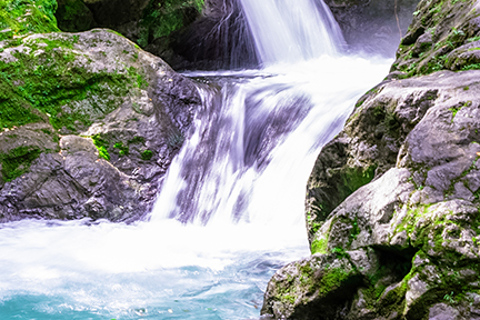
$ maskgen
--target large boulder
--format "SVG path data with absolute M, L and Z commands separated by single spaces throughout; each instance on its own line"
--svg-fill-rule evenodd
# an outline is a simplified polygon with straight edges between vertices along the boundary
M 262 312 L 277 319 L 480 319 L 480 301 L 478 277 L 480 272 L 480 213 L 480 143 L 480 97 L 479 71 L 466 71 L 459 73 L 444 71 L 427 76 L 382 83 L 361 101 L 346 128 L 322 153 L 319 158 L 324 174 L 314 175 L 309 183 L 332 180 L 338 190 L 344 185 L 350 186 L 348 178 L 355 174 L 351 181 L 357 181 L 360 177 L 373 180 L 357 190 L 337 206 L 331 200 L 332 211 L 317 215 L 309 227 L 310 231 L 313 256 L 285 267 L 274 276 L 268 287 Z M 324 194 L 336 194 L 320 184 L 319 199 L 310 189 L 310 195 L 319 203 L 326 202 Z M 342 149 L 337 158 L 332 158 L 333 150 Z M 333 164 L 329 177 L 328 163 Z
M 177 74 L 162 60 L 142 50 L 136 45 L 115 32 L 99 29 L 81 33 L 34 33 L 20 29 L 0 43 L 0 141 L 0 222 L 26 218 L 78 219 L 83 218 L 131 221 L 144 216 L 152 206 L 159 187 L 159 182 L 189 131 L 194 111 L 201 103 L 197 87 L 193 82 Z

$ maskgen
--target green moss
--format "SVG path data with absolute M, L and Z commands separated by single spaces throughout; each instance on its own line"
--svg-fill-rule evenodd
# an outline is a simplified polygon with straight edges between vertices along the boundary
M 419 76 L 428 74 L 442 70 L 448 70 L 450 68 L 447 57 L 452 51 L 467 43 L 480 40 L 478 36 L 467 38 L 471 32 L 468 26 L 468 21 L 473 21 L 477 16 L 474 10 L 474 1 L 452 0 L 450 1 L 422 1 L 412 24 L 415 29 L 403 40 L 404 44 L 397 52 L 397 60 L 392 69 L 392 71 L 396 70 L 403 71 L 407 77 Z M 417 40 L 420 34 L 430 32 L 432 41 L 435 45 L 431 46 L 429 41 L 425 47 L 419 47 Z M 478 65 L 475 64 L 463 70 L 478 69 Z M 456 13 L 452 17 L 452 12 Z
M 168 36 L 173 32 L 182 28 L 195 20 L 204 8 L 204 0 L 164 0 L 162 1 L 151 1 L 149 5 L 145 10 L 145 14 L 141 21 L 142 26 L 141 33 L 137 41 L 138 44 L 143 47 L 147 45 L 149 41 Z
M 140 71 L 130 67 L 127 72 L 90 71 L 85 67 L 76 62 L 78 58 L 86 59 L 80 54 L 72 51 L 74 37 L 57 36 L 53 38 L 25 39 L 14 55 L 17 60 L 7 62 L 0 57 L 0 96 L 0 126 L 9 128 L 27 123 L 43 121 L 49 121 L 55 129 L 65 128 L 74 133 L 90 125 L 95 118 L 99 118 L 115 109 L 123 97 L 128 95 L 131 88 L 144 88 L 148 85 Z M 42 113 L 35 112 L 36 109 Z
M 19 177 L 28 171 L 32 162 L 37 159 L 41 152 L 38 148 L 28 147 L 23 147 L 23 146 L 11 150 L 8 154 L 0 154 L 0 161 L 2 165 L 2 177 L 5 182 L 11 181 Z
M 327 253 L 328 243 L 328 239 L 324 238 L 320 238 L 322 239 L 316 239 L 312 241 L 311 246 L 311 252 L 312 254 L 319 253 L 323 254 Z
M 57 2 L 54 0 L 0 0 L 0 31 L 0 41 L 9 39 L 31 33 L 43 33 L 59 31 L 54 14 L 57 8 Z
M 317 285 L 318 289 L 320 295 L 325 295 L 339 288 L 340 288 L 341 284 L 349 278 L 350 274 L 351 273 L 341 268 L 332 268 L 327 271 L 321 279 Z
M 336 208 L 336 206 L 361 187 L 367 184 L 373 180 L 377 166 L 375 163 L 365 168 L 353 167 L 342 168 L 338 173 L 338 177 L 335 186 L 335 190 L 331 190 L 332 197 L 324 200 L 325 201 L 314 203 L 316 209 L 314 210 L 316 216 L 313 222 L 318 221 L 324 221 L 329 214 Z
M 290 304 L 294 304 L 296 300 L 296 297 L 293 295 L 285 294 L 287 295 L 282 295 L 281 297 L 283 302 L 285 303 L 285 302 Z
M 452 112 L 452 116 L 451 123 L 455 122 L 454 121 L 454 119 L 456 115 L 461 109 L 465 107 L 469 107 L 472 103 L 471 101 L 467 101 L 460 106 L 454 106 L 448 110 Z
M 97 134 L 93 136 L 92 135 L 92 139 L 94 144 L 97 148 L 99 152 L 99 157 L 100 157 L 108 161 L 110 160 L 110 155 L 108 151 L 109 143 L 105 140 L 98 134 Z
M 153 153 L 152 151 L 147 149 L 148 150 L 144 150 L 141 154 L 142 161 L 143 160 L 147 161 L 149 160 L 153 157 Z
M 403 219 L 399 225 L 395 230 L 395 233 L 400 233 L 398 232 L 406 231 L 408 236 L 409 236 L 414 232 L 418 222 L 429 210 L 432 204 L 422 204 L 413 208 L 408 208 L 407 215 Z
M 128 146 L 124 146 L 122 142 L 119 142 L 114 144 L 114 148 L 118 149 L 119 151 L 119 155 L 121 156 L 128 155 L 129 151 L 129 147 Z
M 309 211 L 306 216 L 307 222 L 309 229 L 309 231 L 312 235 L 316 233 L 320 228 L 322 224 L 315 221 L 315 220 L 312 216 L 311 212 Z
M 142 145 L 145 141 L 145 138 L 140 136 L 137 136 L 132 139 L 128 141 L 128 144 L 135 144 L 142 143 Z
M 480 70 L 480 63 L 474 63 L 470 64 L 463 66 L 461 70 L 463 71 L 472 70 Z

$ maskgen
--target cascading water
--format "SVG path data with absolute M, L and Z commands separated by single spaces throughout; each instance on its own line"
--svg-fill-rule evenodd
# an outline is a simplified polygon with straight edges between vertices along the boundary
M 104 222 L 88 225 L 82 222 L 58 222 L 26 221 L 3 224 L 0 232 L 0 319 L 237 319 L 258 318 L 264 289 L 271 275 L 285 263 L 308 254 L 303 208 L 305 184 L 320 148 L 339 131 L 358 97 L 381 79 L 388 69 L 388 60 L 371 62 L 362 58 L 336 55 L 335 41 L 341 41 L 334 22 L 324 20 L 328 11 L 319 0 L 241 0 L 265 69 L 230 72 L 192 72 L 185 75 L 202 80 L 203 109 L 198 111 L 194 130 L 171 166 L 162 184 L 162 191 L 149 220 L 132 225 L 116 224 Z
M 339 48 L 343 43 L 343 38 L 340 30 L 329 9 L 322 0 L 297 0 L 293 3 L 289 0 L 240 0 L 252 33 L 261 62 L 267 65 L 275 64 L 281 62 L 294 63 L 300 60 L 306 60 L 316 58 L 323 54 L 333 55 L 337 53 Z

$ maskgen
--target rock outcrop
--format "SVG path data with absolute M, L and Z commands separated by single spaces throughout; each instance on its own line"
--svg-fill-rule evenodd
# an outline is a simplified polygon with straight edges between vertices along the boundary
M 0 43 L 0 158 L 0 222 L 28 218 L 77 219 L 85 218 L 130 221 L 143 217 L 152 205 L 158 190 L 158 183 L 188 133 L 194 111 L 201 103 L 196 84 L 177 74 L 163 61 L 148 53 L 117 33 L 102 29 L 79 33 L 59 33 L 53 16 L 54 2 L 43 4 L 24 1 L 21 7 L 11 8 L 10 14 L 25 14 L 25 20 L 11 17 L 11 26 L 5 26 L 1 33 L 4 37 Z M 25 27 L 16 22 L 27 20 Z
M 468 42 L 458 42 L 458 48 L 451 48 L 444 69 L 462 59 L 469 62 L 469 67 L 459 72 L 430 70 L 426 76 L 416 68 L 404 73 L 399 72 L 394 64 L 392 73 L 381 83 L 361 98 L 342 132 L 323 149 L 312 172 L 307 189 L 307 220 L 312 256 L 284 267 L 273 277 L 268 286 L 262 311 L 266 318 L 283 319 L 344 319 L 348 320 L 385 319 L 480 319 L 479 263 L 480 255 L 480 121 L 480 71 L 473 67 L 478 63 Z M 430 14 L 449 15 L 450 19 L 436 21 L 441 24 L 456 21 L 468 38 L 480 35 L 480 30 L 474 22 L 477 1 L 421 1 L 415 16 L 420 17 Z M 410 37 L 418 21 L 414 21 L 398 52 L 399 59 L 403 57 L 406 39 Z M 458 11 L 452 11 L 452 6 L 459 6 Z M 455 30 L 448 29 L 446 36 Z M 439 47 L 433 42 L 431 48 Z
M 480 44 L 480 20 L 478 16 L 479 4 L 475 1 L 468 0 L 450 1 L 434 0 L 436 1 L 421 1 L 414 13 L 413 21 L 397 52 L 397 58 L 392 67 L 392 76 L 400 78 L 429 74 L 441 70 L 451 70 L 455 71 L 479 69 L 480 58 L 477 48 Z
M 406 32 L 408 27 L 412 20 L 412 12 L 414 12 L 419 0 L 394 0 L 390 1 L 378 0 L 363 1 L 357 0 L 325 0 L 325 2 L 330 8 L 336 20 L 339 24 L 342 30 L 349 49 L 355 52 L 364 51 L 369 54 L 379 54 L 388 56 L 392 56 L 395 52 L 397 48 L 398 42 Z

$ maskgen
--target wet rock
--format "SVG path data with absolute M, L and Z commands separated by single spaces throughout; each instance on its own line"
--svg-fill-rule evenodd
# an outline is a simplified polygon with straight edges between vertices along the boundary
M 97 29 L 89 32 L 72 34 L 60 33 L 36 34 L 24 37 L 13 43 L 7 41 L 4 51 L 0 53 L 0 70 L 9 74 L 9 78 L 0 78 L 0 85 L 5 88 L 0 94 L 2 113 L 1 122 L 4 129 L 0 134 L 0 222 L 27 218 L 68 219 L 107 219 L 113 221 L 131 221 L 144 217 L 151 208 L 159 187 L 159 181 L 188 134 L 194 111 L 201 104 L 196 85 L 191 81 L 177 74 L 162 60 L 142 50 L 126 39 L 111 31 Z

